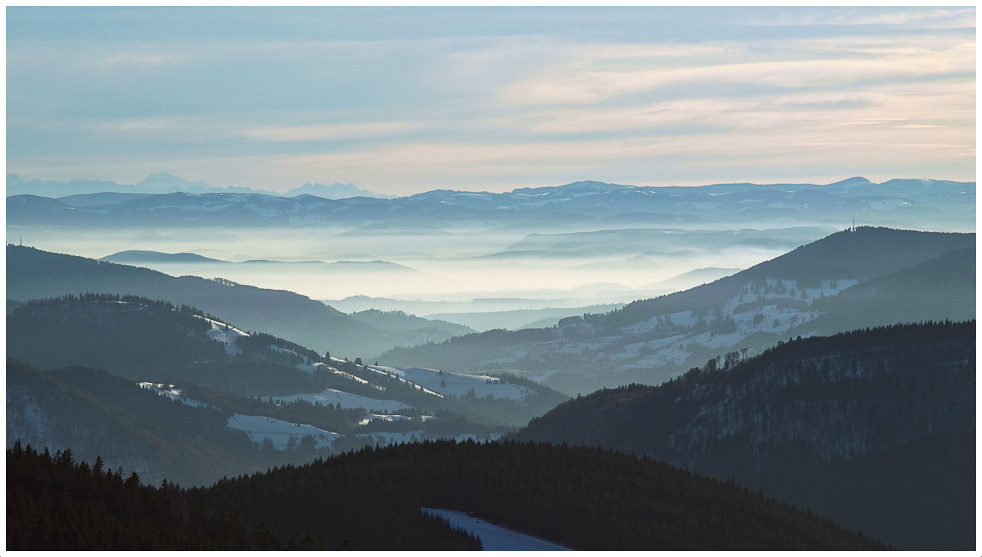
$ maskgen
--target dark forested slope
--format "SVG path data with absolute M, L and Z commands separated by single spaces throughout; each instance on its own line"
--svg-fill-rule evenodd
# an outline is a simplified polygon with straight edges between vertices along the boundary
M 635 386 L 605 390 L 563 404 L 517 433 L 516 438 L 608 447 L 646 455 L 716 477 L 730 477 L 802 506 L 806 506 L 903 547 L 923 549 L 967 549 L 974 545 L 975 381 L 975 321 L 964 323 L 935 323 L 887 327 L 789 342 L 727 370 L 717 360 L 658 387 Z
M 746 550 L 835 549 L 865 550 L 883 548 L 873 540 L 735 485 L 698 476 L 649 460 L 602 450 L 519 443 L 486 443 L 440 441 L 361 450 L 298 467 L 292 466 L 218 482 L 215 486 L 184 491 L 170 484 L 157 489 L 140 487 L 136 478 L 124 481 L 121 477 L 72 462 L 62 454 L 53 459 L 16 446 L 8 452 L 8 549 L 106 549 L 135 548 L 240 549 L 290 547 L 391 550 L 477 549 L 479 541 L 422 512 L 421 507 L 465 510 L 480 518 L 575 549 L 605 550 L 740 549 Z M 162 540 L 172 531 L 174 541 Z
M 139 296 L 169 302 L 176 305 L 189 305 L 223 317 L 244 330 L 262 330 L 319 350 L 328 350 L 351 358 L 372 356 L 398 343 L 389 338 L 392 334 L 369 325 L 310 298 L 292 292 L 259 288 L 217 279 L 213 280 L 190 276 L 174 277 L 144 268 L 128 266 L 8 244 L 6 248 L 7 299 L 23 301 L 89 292 Z
M 8 359 L 6 366 L 6 444 L 9 449 L 18 440 L 36 447 L 48 447 L 51 451 L 70 449 L 77 457 L 92 462 L 98 455 L 113 469 L 120 467 L 127 473 L 135 471 L 153 483 L 165 478 L 187 485 L 210 483 L 223 476 L 263 469 L 269 466 L 312 459 L 317 453 L 311 450 L 286 453 L 263 448 L 249 439 L 245 432 L 226 427 L 231 411 L 213 406 L 191 406 L 171 400 L 128 380 L 113 376 L 103 371 L 77 367 L 49 370 L 42 370 Z M 320 414 L 327 413 L 331 409 L 320 407 Z
M 287 462 L 296 463 L 358 447 L 413 439 L 466 437 L 495 438 L 548 411 L 566 397 L 521 378 L 463 376 L 431 370 L 407 370 L 335 359 L 265 333 L 246 333 L 196 309 L 132 296 L 92 294 L 31 301 L 11 309 L 7 321 L 7 448 L 18 438 L 37 446 L 71 450 L 88 459 L 100 454 L 109 464 L 156 478 L 198 484 Z
M 261 524 L 243 522 L 238 510 L 216 513 L 208 511 L 208 500 L 189 497 L 188 492 L 173 483 L 163 481 L 159 487 L 143 484 L 135 473 L 125 479 L 116 471 L 105 468 L 100 458 L 90 466 L 85 462 L 75 462 L 70 450 L 53 454 L 17 444 L 7 451 L 7 528 L 6 549 L 11 550 L 85 550 L 89 551 L 182 550 L 276 550 L 285 549 L 318 550 L 351 548 L 347 538 L 342 538 L 334 545 L 327 545 L 321 528 L 311 526 L 298 538 L 278 538 Z M 441 519 L 420 515 L 403 517 L 381 505 L 371 517 L 363 516 L 377 537 L 405 541 L 405 548 L 469 550 L 480 549 L 480 543 L 471 535 L 450 527 Z M 283 497 L 275 501 L 275 508 L 288 508 L 292 502 Z
M 286 342 L 268 335 L 256 335 L 242 338 L 253 342 L 232 342 L 227 346 L 210 338 L 214 325 L 196 308 L 130 296 L 96 294 L 30 301 L 7 315 L 7 352 L 9 357 L 43 368 L 77 365 L 106 369 L 119 376 L 141 381 L 168 382 L 190 382 L 229 392 L 256 394 L 284 394 L 292 392 L 311 392 L 324 387 L 317 375 L 296 369 L 294 361 L 266 348 L 272 344 Z M 309 357 L 319 358 L 316 353 L 306 351 Z M 254 344 L 262 345 L 255 350 L 248 349 Z

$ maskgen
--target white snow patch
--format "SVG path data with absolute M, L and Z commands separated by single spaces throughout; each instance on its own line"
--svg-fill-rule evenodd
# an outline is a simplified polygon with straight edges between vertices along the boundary
M 231 355 L 236 355 L 241 354 L 241 350 L 235 343 L 236 339 L 242 336 L 249 336 L 248 334 L 236 328 L 224 323 L 208 318 L 200 317 L 210 323 L 212 328 L 207 333 L 210 340 L 221 342 L 225 345 L 226 352 Z
M 315 448 L 329 447 L 331 442 L 341 435 L 309 425 L 293 423 L 264 416 L 255 416 L 239 414 L 234 414 L 228 419 L 227 428 L 245 431 L 253 442 L 261 445 L 265 439 L 269 439 L 276 450 L 283 451 L 292 446 L 298 446 L 302 438 L 310 434 L 315 439 Z
M 319 393 L 309 394 L 301 394 L 273 397 L 271 398 L 276 401 L 291 402 L 299 400 L 304 400 L 312 404 L 317 403 L 324 405 L 335 404 L 344 409 L 355 409 L 360 408 L 370 411 L 383 411 L 394 412 L 411 408 L 410 406 L 402 402 L 391 400 L 374 399 L 333 389 L 329 389 Z
M 462 512 L 442 509 L 421 508 L 421 512 L 444 518 L 453 526 L 463 529 L 480 538 L 484 551 L 569 551 L 568 548 L 525 534 L 496 525 Z
M 631 334 L 649 333 L 660 327 L 659 320 L 663 316 L 654 316 L 633 325 L 621 328 L 625 332 Z
M 533 393 L 531 389 L 518 385 L 503 382 L 498 378 L 486 375 L 476 375 L 446 372 L 425 368 L 397 368 L 389 366 L 368 366 L 370 370 L 399 379 L 437 396 L 466 396 L 473 391 L 473 396 L 480 398 L 485 398 L 489 396 L 496 399 L 506 399 L 519 400 Z
M 368 424 L 373 421 L 400 422 L 412 419 L 413 417 L 399 414 L 382 414 L 370 413 L 367 417 L 361 420 L 358 425 L 363 426 Z M 435 418 L 435 416 L 429 415 L 422 415 L 420 419 L 424 422 Z
M 671 314 L 667 317 L 669 321 L 676 326 L 685 327 L 694 327 L 698 322 L 698 318 L 693 311 L 685 311 Z
M 298 363 L 295 367 L 300 370 L 312 374 L 317 370 L 330 371 L 328 372 L 335 371 L 331 367 L 321 362 L 314 362 L 312 363 Z
M 327 366 L 326 369 L 330 372 L 365 385 L 369 385 L 368 381 L 362 378 L 340 370 L 335 367 Z M 347 364 L 347 361 L 331 357 L 329 360 L 337 366 Z M 379 388 L 379 390 L 385 390 L 380 388 Z
M 165 396 L 173 400 L 192 407 L 211 407 L 211 405 L 189 398 L 179 389 L 172 384 L 168 384 L 147 382 L 140 382 L 139 386 L 144 389 L 154 392 L 160 396 Z

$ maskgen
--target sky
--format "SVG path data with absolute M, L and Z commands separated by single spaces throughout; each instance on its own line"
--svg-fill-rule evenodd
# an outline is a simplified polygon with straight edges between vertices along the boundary
M 159 171 L 221 187 L 242 186 L 284 192 L 308 182 L 349 183 L 383 194 L 406 195 L 436 189 L 501 191 L 590 180 L 637 185 L 698 185 L 727 182 L 828 183 L 859 175 L 877 182 L 899 177 L 976 181 L 975 7 L 935 8 L 340 8 L 62 8 L 6 7 L 7 173 L 46 180 L 96 179 L 132 185 Z

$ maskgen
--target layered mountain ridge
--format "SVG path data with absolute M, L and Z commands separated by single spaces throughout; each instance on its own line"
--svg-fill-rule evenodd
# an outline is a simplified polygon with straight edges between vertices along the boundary
M 242 329 L 268 332 L 320 351 L 332 350 L 341 356 L 370 358 L 393 346 L 447 338 L 462 331 L 457 325 L 444 326 L 437 322 L 421 323 L 421 328 L 410 332 L 376 327 L 305 296 L 282 290 L 273 290 L 238 284 L 219 279 L 207 279 L 191 276 L 174 277 L 153 270 L 7 244 L 7 299 L 21 301 L 88 292 L 126 294 L 166 301 L 177 305 L 186 304 L 223 317 Z
M 24 194 L 57 197 L 85 196 L 92 194 L 140 195 L 180 192 L 197 193 L 238 193 L 293 197 L 305 194 L 310 194 L 329 199 L 341 199 L 353 197 L 389 197 L 359 188 L 352 184 L 335 183 L 328 185 L 317 183 L 307 183 L 300 187 L 291 189 L 284 194 L 256 188 L 231 186 L 225 187 L 216 187 L 202 181 L 192 182 L 165 172 L 157 172 L 150 175 L 145 179 L 131 186 L 103 180 L 76 180 L 65 182 L 35 179 L 25 180 L 16 174 L 7 174 L 6 179 L 6 188 L 7 196 Z
M 195 308 L 130 296 L 88 294 L 27 302 L 7 313 L 7 439 L 58 450 L 69 449 L 90 460 L 100 455 L 111 467 L 122 466 L 153 478 L 193 482 L 213 481 L 232 471 L 253 471 L 268 465 L 301 461 L 363 446 L 441 437 L 493 439 L 553 407 L 566 397 L 521 378 L 464 375 L 435 370 L 382 366 L 337 358 L 264 333 L 248 333 Z
M 534 378 L 571 395 L 631 383 L 658 384 L 726 353 L 755 354 L 788 337 L 826 335 L 861 327 L 930 320 L 974 319 L 975 281 L 975 234 L 935 233 L 863 227 L 840 232 L 730 276 L 681 292 L 631 303 L 618 310 L 599 315 L 572 316 L 553 328 L 479 333 L 411 348 L 395 348 L 380 357 L 413 365 L 468 371 L 501 369 L 522 370 Z
M 878 185 L 861 178 L 825 185 L 799 184 L 726 184 L 697 187 L 648 187 L 580 182 L 557 187 L 525 188 L 503 193 L 436 190 L 405 197 L 386 199 L 359 197 L 335 200 L 307 194 L 287 197 L 258 193 L 197 193 L 181 192 L 132 195 L 94 194 L 55 198 L 26 193 L 7 197 L 7 216 L 9 225 L 125 226 L 138 223 L 142 226 L 312 226 L 340 223 L 400 222 L 447 226 L 456 222 L 490 222 L 502 225 L 531 222 L 573 224 L 604 222 L 673 225 L 718 221 L 733 223 L 822 223 L 842 226 L 860 216 L 885 226 L 925 226 L 942 221 L 953 230 L 974 229 L 975 184 L 933 180 L 892 180 Z

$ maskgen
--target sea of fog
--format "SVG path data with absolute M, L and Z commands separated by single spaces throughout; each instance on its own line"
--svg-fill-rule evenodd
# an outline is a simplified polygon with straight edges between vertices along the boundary
M 49 251 L 98 258 L 129 250 L 198 254 L 218 262 L 136 261 L 128 263 L 150 268 L 175 276 L 189 275 L 227 279 L 238 283 L 297 292 L 319 300 L 341 300 L 355 296 L 460 304 L 474 303 L 477 311 L 569 307 L 626 302 L 695 286 L 773 258 L 835 231 L 830 227 L 810 226 L 777 229 L 711 230 L 649 229 L 532 231 L 519 228 L 487 229 L 480 228 L 391 230 L 372 228 L 228 228 L 37 230 L 7 226 L 7 240 Z

